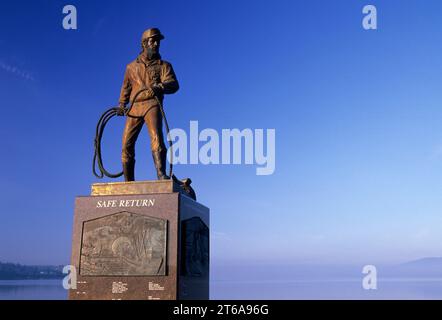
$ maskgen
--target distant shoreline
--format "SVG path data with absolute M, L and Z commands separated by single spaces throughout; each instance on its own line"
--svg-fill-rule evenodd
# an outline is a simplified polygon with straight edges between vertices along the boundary
M 13 263 L 6 263 L 0 262 L 0 280 L 42 280 L 61 279 L 66 275 L 63 272 L 63 265 L 54 266 L 50 265 L 43 266 L 29 265 L 25 265 Z

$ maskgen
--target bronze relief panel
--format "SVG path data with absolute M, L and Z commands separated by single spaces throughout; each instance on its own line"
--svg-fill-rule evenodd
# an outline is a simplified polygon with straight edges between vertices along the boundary
M 151 276 L 166 275 L 167 220 L 124 211 L 96 219 L 83 222 L 82 238 L 80 258 L 80 274 L 86 276 Z

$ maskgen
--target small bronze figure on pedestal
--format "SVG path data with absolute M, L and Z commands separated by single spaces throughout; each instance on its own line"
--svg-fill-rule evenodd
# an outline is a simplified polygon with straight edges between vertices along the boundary
M 149 133 L 153 158 L 159 180 L 170 179 L 166 172 L 166 157 L 167 151 L 164 143 L 163 132 L 163 120 L 160 105 L 163 102 L 164 94 L 173 94 L 180 88 L 171 64 L 161 59 L 159 52 L 160 42 L 164 37 L 158 28 L 151 28 L 144 32 L 141 39 L 142 51 L 136 59 L 127 65 L 119 101 L 120 110 L 119 115 L 126 114 L 127 116 L 122 142 L 122 162 L 125 181 L 134 181 L 135 155 L 135 142 L 145 122 Z M 127 115 L 126 113 L 126 106 L 129 102 L 133 104 Z

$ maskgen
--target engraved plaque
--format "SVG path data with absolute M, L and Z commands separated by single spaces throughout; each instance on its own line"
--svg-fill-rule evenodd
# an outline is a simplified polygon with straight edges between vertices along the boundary
M 83 222 L 83 226 L 80 261 L 80 274 L 88 276 L 151 276 L 166 275 L 167 222 L 166 220 L 128 212 L 120 212 L 111 215 Z

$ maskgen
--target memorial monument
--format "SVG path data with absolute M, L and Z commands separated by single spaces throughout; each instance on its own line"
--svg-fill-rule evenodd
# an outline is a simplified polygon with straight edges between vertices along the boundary
M 141 35 L 142 51 L 136 59 L 127 66 L 120 95 L 119 107 L 110 109 L 103 114 L 97 126 L 93 173 L 98 177 L 108 176 L 114 178 L 124 175 L 125 182 L 96 183 L 91 185 L 91 195 L 76 197 L 71 264 L 76 267 L 77 289 L 70 289 L 69 299 L 81 300 L 100 299 L 135 299 L 144 300 L 167 299 L 209 299 L 209 209 L 196 201 L 196 196 L 189 179 L 180 180 L 172 173 L 172 163 L 168 175 L 166 171 L 166 150 L 163 134 L 163 121 L 169 130 L 163 107 L 164 95 L 175 93 L 179 86 L 171 64 L 161 59 L 159 52 L 160 42 L 164 37 L 158 28 L 150 28 Z M 115 115 L 127 117 L 122 142 L 122 173 L 112 174 L 105 170 L 101 156 L 101 139 L 106 123 Z M 150 137 L 152 154 L 158 180 L 152 181 L 135 181 L 135 142 L 145 123 Z M 101 175 L 96 174 L 95 168 L 97 160 Z

